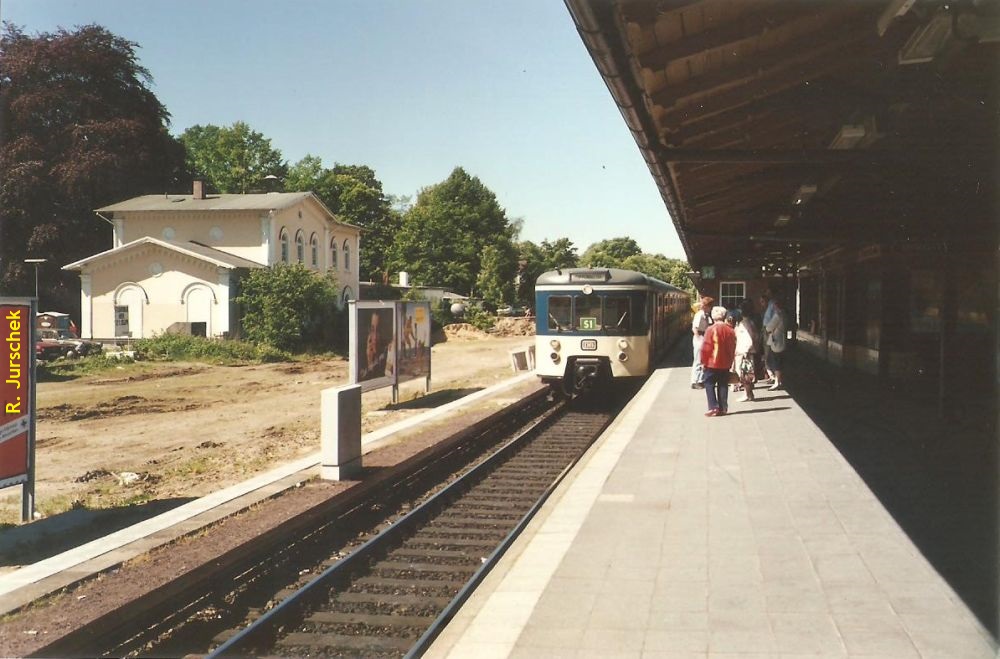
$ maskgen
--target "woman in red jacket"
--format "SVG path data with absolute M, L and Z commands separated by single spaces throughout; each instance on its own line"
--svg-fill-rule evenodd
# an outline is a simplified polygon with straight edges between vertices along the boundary
M 709 409 L 705 416 L 722 416 L 728 411 L 728 387 L 729 373 L 735 357 L 736 341 L 735 331 L 725 322 L 726 308 L 717 305 L 711 309 L 711 317 L 715 322 L 706 331 L 701 349 L 701 361 L 705 368 L 705 388 Z

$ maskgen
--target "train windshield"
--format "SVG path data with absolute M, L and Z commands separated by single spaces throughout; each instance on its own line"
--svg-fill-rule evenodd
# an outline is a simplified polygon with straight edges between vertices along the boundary
M 645 332 L 643 297 L 629 294 L 594 295 L 554 296 L 548 297 L 548 328 L 559 332 L 570 331 L 601 331 L 608 334 L 632 334 Z

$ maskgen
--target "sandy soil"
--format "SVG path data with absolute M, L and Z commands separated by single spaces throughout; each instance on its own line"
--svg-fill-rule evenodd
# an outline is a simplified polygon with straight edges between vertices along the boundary
M 130 365 L 111 372 L 70 381 L 41 383 L 38 387 L 37 508 L 42 516 L 52 516 L 74 508 L 102 509 L 180 497 L 198 497 L 319 449 L 319 402 L 321 390 L 347 383 L 346 360 L 316 360 L 302 362 L 234 367 L 184 363 Z M 389 387 L 363 394 L 363 430 L 367 432 L 513 376 L 508 352 L 533 343 L 519 323 L 509 323 L 504 336 L 487 335 L 466 326 L 450 332 L 448 340 L 433 347 L 431 395 L 424 396 L 423 379 L 400 385 L 400 403 L 393 406 Z M 17 523 L 20 518 L 20 487 L 0 491 L 0 523 Z

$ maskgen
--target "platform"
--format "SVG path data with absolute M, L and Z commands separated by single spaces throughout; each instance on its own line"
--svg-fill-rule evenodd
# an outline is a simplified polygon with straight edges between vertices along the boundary
M 982 428 L 960 428 L 943 438 L 933 412 L 918 401 L 903 401 L 871 379 L 827 367 L 800 355 L 790 360 L 787 391 L 758 391 L 758 402 L 738 403 L 730 393 L 730 415 L 707 419 L 704 391 L 690 389 L 687 367 L 661 368 L 560 487 L 526 531 L 439 636 L 426 657 L 896 657 L 989 658 L 996 657 L 996 526 L 994 452 L 980 445 Z

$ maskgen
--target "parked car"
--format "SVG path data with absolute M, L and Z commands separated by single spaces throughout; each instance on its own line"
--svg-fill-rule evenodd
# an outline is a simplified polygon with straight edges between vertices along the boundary
M 503 305 L 497 309 L 497 316 L 524 316 L 526 312 L 526 308 L 519 306 Z
M 103 349 L 102 344 L 78 338 L 67 330 L 48 328 L 38 329 L 38 340 L 36 344 L 36 359 L 49 360 L 60 357 L 67 357 L 71 358 L 100 353 Z
M 40 361 L 51 361 L 65 356 L 66 347 L 58 341 L 50 339 L 38 339 L 35 344 L 36 359 Z

